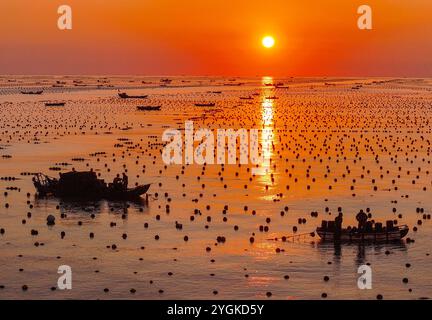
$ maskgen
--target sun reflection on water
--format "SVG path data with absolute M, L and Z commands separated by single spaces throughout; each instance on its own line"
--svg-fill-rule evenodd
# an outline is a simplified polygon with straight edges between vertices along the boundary
M 273 116 L 274 118 L 274 96 L 273 77 L 262 77 L 262 84 L 263 86 L 261 96 L 261 137 L 260 141 L 263 158 L 263 162 L 260 166 L 259 170 L 256 174 L 260 176 L 259 180 L 267 185 L 273 183 L 273 174 L 271 166 L 271 160 L 273 153 L 274 135 L 273 131 L 274 127 Z

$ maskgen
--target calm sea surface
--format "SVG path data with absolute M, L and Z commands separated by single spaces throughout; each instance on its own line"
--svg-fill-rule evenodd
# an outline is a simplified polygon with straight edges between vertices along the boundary
M 154 77 L 60 77 L 2 76 L 0 82 L 0 227 L 4 232 L 0 237 L 0 299 L 210 299 L 267 299 L 270 292 L 270 299 L 321 299 L 324 292 L 328 299 L 375 299 L 379 293 L 386 299 L 415 299 L 432 297 L 432 274 L 431 239 L 432 188 L 431 157 L 432 81 L 428 79 L 371 79 L 273 78 L 241 79 L 173 77 L 169 83 Z M 165 165 L 162 159 L 162 133 L 169 128 L 183 130 L 187 120 L 194 120 L 194 128 L 260 129 L 260 145 L 268 162 L 267 174 L 253 176 L 250 171 L 255 165 Z M 54 177 L 73 169 L 81 171 L 93 169 L 107 182 L 127 170 L 130 185 L 152 183 L 147 202 L 80 202 L 51 198 L 38 198 L 32 183 L 32 173 L 42 172 Z M 369 209 L 375 221 L 395 220 L 410 227 L 409 241 L 375 245 L 344 244 L 340 246 L 324 243 L 310 235 L 323 220 L 334 220 L 340 206 L 344 215 L 344 225 L 354 225 L 357 211 Z M 373 272 L 373 287 L 370 291 L 357 289 L 358 266 L 369 263 Z M 56 290 L 59 265 L 69 265 L 72 269 L 73 290 Z M 131 95 L 148 95 L 147 99 L 121 99 L 116 95 L 119 89 Z M 136 111 L 141 106 L 161 106 L 161 111 Z M 65 101 L 65 107 L 46 107 L 44 102 Z M 46 226 L 46 217 L 51 214 L 57 219 L 54 226 Z M 44 89 L 42 95 L 23 95 L 20 91 L 34 91 Z M 271 239 L 300 234 L 286 242 Z M 215 103 L 215 107 L 196 107 L 194 103 Z M 182 224 L 182 230 L 176 229 L 176 222 Z M 226 242 L 218 242 L 218 237 L 225 237 Z

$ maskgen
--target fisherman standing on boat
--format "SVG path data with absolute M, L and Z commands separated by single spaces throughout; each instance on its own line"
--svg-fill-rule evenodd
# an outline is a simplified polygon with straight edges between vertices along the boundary
M 119 175 L 118 173 L 114 179 L 112 184 L 114 189 L 117 190 L 121 190 L 122 188 L 123 182 Z
M 359 213 L 356 215 L 356 219 L 358 222 L 358 228 L 360 232 L 364 232 L 368 218 L 367 214 L 361 209 Z
M 123 189 L 126 190 L 128 185 L 128 177 L 124 172 L 122 175 Z
M 339 241 L 341 237 L 342 230 L 343 216 L 342 212 L 339 212 L 338 216 L 335 219 L 335 230 L 334 239 L 337 241 Z

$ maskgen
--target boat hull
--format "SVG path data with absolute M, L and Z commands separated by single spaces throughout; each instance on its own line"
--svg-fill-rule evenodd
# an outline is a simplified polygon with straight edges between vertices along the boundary
M 367 242 L 382 243 L 395 241 L 399 241 L 404 238 L 407 234 L 410 229 L 406 226 L 402 226 L 387 232 L 369 232 L 365 233 L 357 232 L 350 232 L 344 229 L 341 234 L 340 239 L 336 239 L 334 231 L 329 231 L 322 228 L 317 228 L 316 232 L 320 237 L 322 241 L 335 242 Z
M 134 188 L 130 188 L 125 191 L 109 191 L 102 197 L 108 200 L 131 200 L 139 198 L 140 196 L 144 194 L 149 190 L 150 186 L 150 184 L 146 184 L 148 185 L 144 185 L 138 186 Z
M 118 93 L 118 96 L 123 99 L 145 99 L 149 96 L 147 95 L 135 96 L 131 96 L 125 93 Z
M 159 111 L 161 108 L 161 106 L 137 106 L 137 110 L 140 111 Z

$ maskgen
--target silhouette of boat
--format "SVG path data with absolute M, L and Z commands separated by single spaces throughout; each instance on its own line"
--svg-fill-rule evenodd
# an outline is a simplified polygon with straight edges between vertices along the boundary
M 224 83 L 223 86 L 239 86 L 243 85 L 243 83 Z
M 215 103 L 196 103 L 195 106 L 200 107 L 211 107 L 215 106 Z
M 123 92 L 119 92 L 118 95 L 120 98 L 125 99 L 144 99 L 148 97 L 148 95 L 142 95 L 134 96 L 128 95 L 128 94 Z
M 46 101 L 45 106 L 65 106 L 65 102 L 47 102 Z
M 21 94 L 34 95 L 39 95 L 43 93 L 43 90 L 38 90 L 40 91 L 21 91 Z
M 51 195 L 62 198 L 81 199 L 79 200 L 90 199 L 125 200 L 133 200 L 138 198 L 147 192 L 150 187 L 150 184 L 140 185 L 133 188 L 129 188 L 121 186 L 117 186 L 111 183 L 107 185 L 102 179 L 98 179 L 96 173 L 92 171 L 76 172 L 78 171 L 71 171 L 66 173 L 60 173 L 60 178 L 58 179 L 50 177 L 41 173 L 36 174 L 33 179 L 33 183 L 40 196 L 44 196 Z
M 409 233 L 409 229 L 408 225 L 396 226 L 388 228 L 385 227 L 378 230 L 360 231 L 355 228 L 350 228 L 342 229 L 340 240 L 335 237 L 335 229 L 331 225 L 325 226 L 323 222 L 323 226 L 317 228 L 316 233 L 321 237 L 322 241 L 335 242 L 365 242 L 382 243 L 395 241 L 399 241 L 405 237 Z
M 137 106 L 137 110 L 140 111 L 157 111 L 161 109 L 161 106 Z

